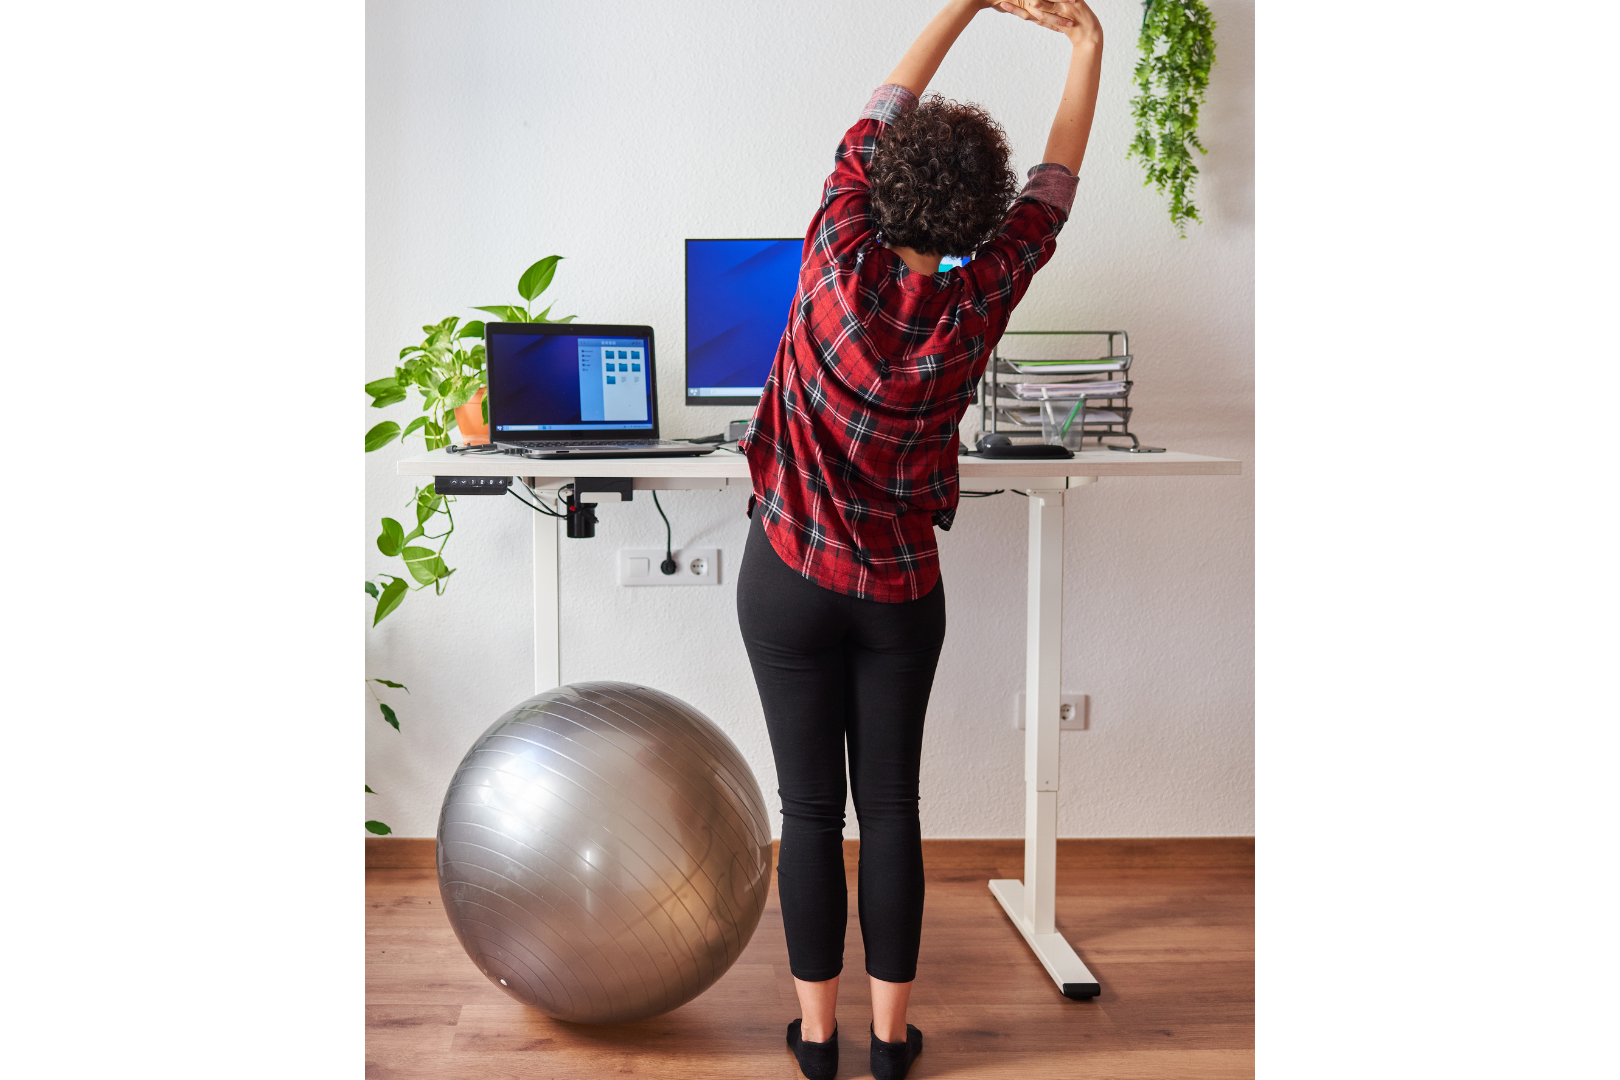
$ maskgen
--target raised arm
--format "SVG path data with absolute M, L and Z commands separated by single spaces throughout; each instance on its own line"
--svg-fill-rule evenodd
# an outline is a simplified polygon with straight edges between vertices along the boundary
M 979 11 L 995 8 L 1065 32 L 1073 26 L 1070 19 L 1054 13 L 1061 5 L 1045 0 L 950 0 L 919 35 L 886 81 L 904 88 L 920 98 L 945 56 L 963 30 Z
M 1062 30 L 1072 43 L 1072 52 L 1064 90 L 1050 133 L 1043 161 L 1063 165 L 1077 176 L 1084 157 L 1093 120 L 1099 86 L 1103 43 L 1102 29 L 1095 15 L 1083 0 L 1054 5 L 1058 13 L 1070 21 L 1070 26 Z

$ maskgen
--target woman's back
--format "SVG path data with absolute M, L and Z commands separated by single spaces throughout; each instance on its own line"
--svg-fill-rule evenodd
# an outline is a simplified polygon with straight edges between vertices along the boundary
M 948 273 L 916 274 L 880 238 L 869 169 L 887 127 L 918 106 L 916 97 L 898 85 L 881 86 L 838 147 L 834 168 L 806 237 L 798 290 L 761 403 L 742 445 L 752 465 L 754 497 L 773 547 L 786 563 L 824 588 L 866 599 L 900 603 L 925 595 L 939 579 L 934 527 L 950 528 L 958 500 L 957 427 L 992 351 L 1035 271 L 1049 259 L 1073 198 L 1075 178 L 1063 165 L 1038 164 L 993 239 L 979 247 L 972 262 Z

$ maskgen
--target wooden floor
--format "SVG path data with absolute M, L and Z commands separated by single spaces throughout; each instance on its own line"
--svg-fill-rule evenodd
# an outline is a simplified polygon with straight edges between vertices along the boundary
M 1021 876 L 1021 843 L 1014 841 L 929 841 L 925 855 L 928 891 L 919 970 L 908 1018 L 924 1032 L 925 1046 L 911 1077 L 1085 1078 L 1089 1080 L 1219 1080 L 1253 1076 L 1253 870 L 1239 859 L 1183 859 L 1201 865 L 1147 866 L 1162 859 L 1089 858 L 1070 841 L 1060 855 L 1057 924 L 1101 982 L 1101 996 L 1085 1003 L 1063 999 L 990 894 L 988 878 Z M 490 984 L 464 955 L 443 916 L 433 869 L 401 868 L 367 870 L 367 1078 L 596 1080 L 608 1076 L 662 1078 L 791 1078 L 799 1075 L 782 1035 L 797 1013 L 775 886 L 758 929 L 736 965 L 708 992 L 672 1013 L 636 1024 L 593 1027 L 560 1023 L 526 1008 Z M 870 1013 L 852 878 L 840 1025 L 844 1036 L 840 1078 L 869 1076 L 866 1030 Z

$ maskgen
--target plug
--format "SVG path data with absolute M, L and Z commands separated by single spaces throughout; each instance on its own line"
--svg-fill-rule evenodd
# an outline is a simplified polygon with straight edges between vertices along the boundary
M 660 571 L 667 576 L 674 575 L 679 569 L 677 562 L 667 553 L 665 558 L 660 565 Z

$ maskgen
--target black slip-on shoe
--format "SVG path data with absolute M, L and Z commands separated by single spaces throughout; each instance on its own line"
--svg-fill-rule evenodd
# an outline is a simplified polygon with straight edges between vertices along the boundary
M 920 1053 L 922 1046 L 921 1032 L 913 1025 L 907 1024 L 905 1041 L 886 1042 L 877 1038 L 874 1030 L 871 1040 L 870 1063 L 874 1080 L 904 1080 L 912 1063 Z
M 807 1080 L 835 1080 L 838 1064 L 837 1027 L 825 1042 L 810 1042 L 801 1037 L 801 1019 L 794 1019 L 787 1027 L 786 1040 L 795 1057 L 801 1072 Z

